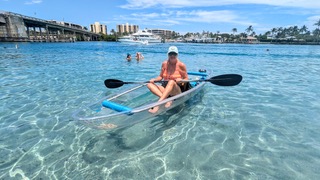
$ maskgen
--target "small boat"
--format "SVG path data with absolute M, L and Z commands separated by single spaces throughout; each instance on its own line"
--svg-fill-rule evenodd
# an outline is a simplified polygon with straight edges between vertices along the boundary
M 105 82 L 106 87 L 111 88 L 116 88 L 126 84 L 141 84 L 117 95 L 110 95 L 86 107 L 85 107 L 78 110 L 71 116 L 76 120 L 90 127 L 100 129 L 116 129 L 126 127 L 163 113 L 182 104 L 197 94 L 204 86 L 206 81 L 217 85 L 224 86 L 233 86 L 239 84 L 242 79 L 241 75 L 232 74 L 216 76 L 209 79 L 205 79 L 208 73 L 204 72 L 188 72 L 188 74 L 197 78 L 190 78 L 190 76 L 188 81 L 191 85 L 190 89 L 180 94 L 168 98 L 162 101 L 158 101 L 158 97 L 154 95 L 145 87 L 148 82 L 123 82 L 119 80 L 107 79 Z M 150 113 L 148 109 L 159 106 L 157 113 Z M 165 108 L 165 103 L 172 101 L 171 107 Z

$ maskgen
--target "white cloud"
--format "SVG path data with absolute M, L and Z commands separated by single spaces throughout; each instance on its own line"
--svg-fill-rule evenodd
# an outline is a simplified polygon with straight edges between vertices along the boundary
M 157 13 L 141 14 L 143 13 L 134 13 L 132 14 L 131 15 L 131 16 L 141 18 L 141 17 L 148 18 L 156 18 L 162 15 L 159 14 Z
M 34 0 L 30 1 L 24 3 L 27 5 L 29 5 L 42 3 L 42 0 Z
M 170 8 L 174 8 L 197 7 L 208 7 L 225 5 L 246 4 L 253 4 L 266 5 L 286 7 L 291 7 L 308 8 L 315 9 L 320 8 L 320 1 L 310 0 L 262 0 L 256 1 L 258 0 L 151 0 L 153 1 L 147 0 L 127 0 L 127 4 L 121 6 L 122 8 L 129 9 L 143 9 L 153 7 Z
M 207 11 L 199 10 L 196 10 L 188 12 L 186 11 L 181 13 L 181 12 L 178 13 L 180 18 L 178 18 L 179 20 L 197 22 L 204 22 L 208 23 L 217 22 L 235 22 L 237 18 L 237 16 L 233 13 L 230 11 L 225 10 L 221 11 Z M 184 16 L 181 16 L 182 15 Z
M 206 24 L 221 23 L 226 23 L 242 25 L 247 26 L 251 25 L 255 26 L 257 24 L 248 20 L 244 19 L 236 14 L 232 11 L 225 10 L 217 11 L 192 10 L 194 11 L 167 11 L 159 13 L 134 13 L 127 15 L 123 15 L 119 17 L 115 17 L 117 21 L 129 22 L 133 22 L 142 25 L 168 26 L 183 24 L 208 23 Z
M 139 14 L 124 15 L 122 20 L 128 20 L 135 23 L 143 25 L 167 26 L 180 25 L 189 25 L 196 26 L 201 23 L 211 25 L 222 27 L 226 27 L 235 26 L 243 28 L 251 25 L 255 27 L 255 30 L 264 30 L 268 27 L 272 27 L 283 26 L 280 22 L 276 20 L 271 23 L 265 23 L 265 14 L 272 16 L 291 15 L 289 14 L 298 15 L 316 15 L 320 13 L 320 1 L 306 0 L 224 0 L 144 0 L 127 0 L 125 5 L 121 6 L 121 8 L 130 9 L 139 11 Z M 311 18 L 306 25 L 311 25 L 312 21 L 314 25 L 315 20 Z M 234 8 L 235 7 L 240 7 L 236 5 L 243 5 L 244 9 Z M 234 5 L 229 7 L 223 5 Z M 146 13 L 148 12 L 157 12 L 155 13 Z M 297 22 L 298 25 L 303 22 Z M 262 9 L 260 5 L 264 5 Z M 140 9 L 144 9 L 145 13 Z M 260 9 L 255 10 L 256 7 Z
M 320 20 L 320 15 L 315 15 L 317 16 L 312 16 L 307 18 L 307 20 L 303 23 L 310 29 L 308 30 L 313 30 L 317 28 L 316 24 L 315 26 L 314 24 Z
M 176 18 L 169 17 L 169 14 L 165 13 L 135 13 L 127 15 L 122 15 L 118 17 L 115 17 L 114 22 L 128 22 L 132 23 L 133 22 L 140 25 L 155 26 L 169 26 L 179 24 L 181 23 L 174 19 Z

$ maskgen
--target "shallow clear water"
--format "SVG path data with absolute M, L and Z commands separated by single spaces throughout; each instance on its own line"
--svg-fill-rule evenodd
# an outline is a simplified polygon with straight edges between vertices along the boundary
M 205 69 L 212 75 L 234 73 L 243 75 L 243 81 L 236 87 L 221 87 L 207 83 L 202 94 L 175 110 L 118 131 L 108 132 L 89 128 L 73 120 L 71 116 L 75 110 L 104 96 L 127 89 L 128 85 L 117 89 L 106 89 L 103 82 L 107 77 L 129 81 L 145 81 L 158 75 L 162 61 L 166 58 L 167 48 L 173 44 L 126 45 L 117 43 L 95 42 L 73 43 L 19 43 L 19 49 L 15 49 L 15 43 L 0 43 L 0 104 L 0 179 L 170 179 L 319 179 L 320 163 L 320 90 L 320 46 L 211 44 L 175 44 L 180 50 L 179 58 L 186 64 L 189 71 Z M 127 53 L 135 54 L 139 50 L 146 58 L 141 61 L 126 62 L 125 58 Z

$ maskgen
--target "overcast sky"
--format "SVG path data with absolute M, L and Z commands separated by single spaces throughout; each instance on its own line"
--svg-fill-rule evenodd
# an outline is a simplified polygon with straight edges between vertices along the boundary
M 24 15 L 35 17 L 47 20 L 53 20 L 70 22 L 88 27 L 95 22 L 99 22 L 106 25 L 109 33 L 112 29 L 116 29 L 116 25 L 128 23 L 138 25 L 142 28 L 158 28 L 172 30 L 184 34 L 188 32 L 201 32 L 203 31 L 232 33 L 232 28 L 237 28 L 238 33 L 244 32 L 251 25 L 257 34 L 263 33 L 277 27 L 301 26 L 306 25 L 309 30 L 313 30 L 317 27 L 313 25 L 320 19 L 320 0 L 73 0 L 0 0 L 0 10 L 18 13 Z

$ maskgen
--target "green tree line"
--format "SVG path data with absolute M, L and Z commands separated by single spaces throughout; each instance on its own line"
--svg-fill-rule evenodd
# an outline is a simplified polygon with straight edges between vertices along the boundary
M 304 25 L 300 27 L 296 26 L 284 27 L 273 28 L 263 34 L 261 34 L 257 35 L 252 25 L 245 29 L 245 31 L 238 34 L 237 35 L 238 29 L 234 28 L 230 31 L 233 33 L 221 33 L 218 31 L 214 33 L 208 31 L 204 31 L 201 33 L 198 32 L 196 33 L 189 32 L 182 36 L 183 38 L 194 37 L 201 37 L 205 36 L 209 38 L 217 38 L 218 36 L 222 38 L 226 39 L 227 42 L 236 42 L 236 41 L 246 37 L 251 36 L 257 38 L 257 40 L 264 42 L 274 42 L 283 40 L 284 41 L 291 41 L 295 40 L 305 42 L 319 42 L 320 36 L 320 18 L 314 25 L 318 27 L 312 31 L 310 31 L 306 25 Z
M 257 35 L 254 30 L 254 27 L 251 25 L 246 28 L 244 32 L 237 34 L 238 30 L 237 28 L 232 28 L 231 33 L 220 33 L 220 31 L 213 32 L 205 31 L 201 32 L 203 33 L 197 32 L 195 33 L 189 32 L 184 35 L 180 35 L 180 34 L 174 31 L 171 33 L 171 37 L 164 37 L 170 39 L 184 38 L 193 37 L 198 36 L 196 37 L 201 37 L 205 36 L 209 38 L 215 38 L 220 37 L 226 40 L 226 42 L 236 42 L 243 38 L 250 36 L 254 37 L 258 40 L 262 42 L 268 42 L 287 41 L 291 41 L 295 40 L 305 42 L 319 42 L 320 36 L 320 18 L 314 25 L 318 27 L 311 32 L 308 27 L 304 25 L 300 27 L 296 26 L 284 27 L 273 28 L 263 34 Z M 113 29 L 112 29 L 108 35 L 102 33 L 99 40 L 104 41 L 116 41 L 119 36 L 129 35 L 129 33 L 124 33 L 120 34 Z

